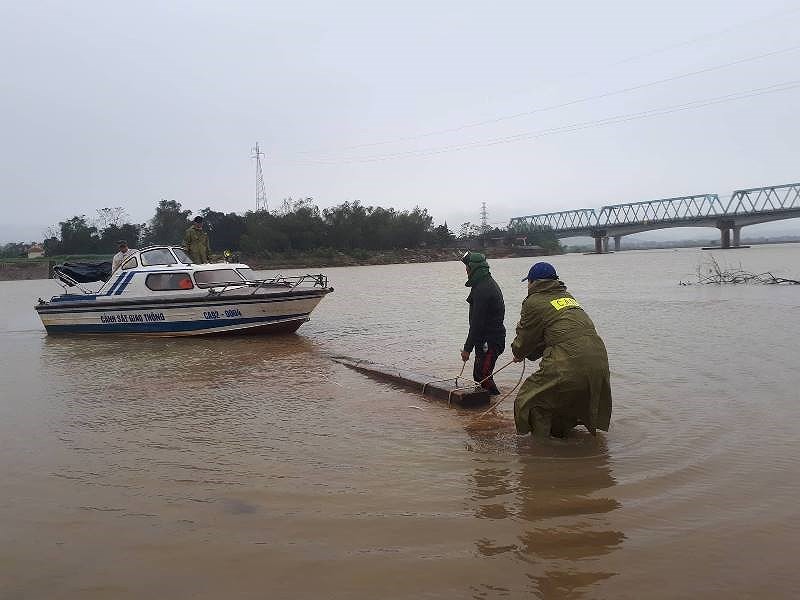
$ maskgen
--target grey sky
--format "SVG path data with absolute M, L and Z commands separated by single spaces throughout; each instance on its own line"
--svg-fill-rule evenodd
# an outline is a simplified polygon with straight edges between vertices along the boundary
M 159 198 L 175 199 L 194 212 L 206 207 L 239 212 L 254 208 L 254 172 L 248 150 L 258 140 L 266 150 L 265 174 L 270 201 L 310 195 L 323 207 L 349 200 L 408 209 L 417 203 L 454 228 L 464 220 L 477 221 L 481 201 L 487 201 L 492 223 L 517 215 L 706 192 L 726 194 L 736 188 L 800 181 L 800 88 L 658 117 L 458 151 L 425 152 L 681 104 L 800 79 L 799 49 L 638 90 L 443 134 L 427 134 L 617 90 L 800 45 L 800 3 L 783 0 L 748 1 L 469 2 L 465 1 L 339 2 L 55 2 L 3 0 L 0 22 L 0 202 L 3 208 L 0 241 L 41 239 L 44 229 L 75 214 L 93 215 L 96 208 L 122 205 L 136 222 L 149 219 Z M 793 221 L 772 226 L 800 232 L 800 223 Z

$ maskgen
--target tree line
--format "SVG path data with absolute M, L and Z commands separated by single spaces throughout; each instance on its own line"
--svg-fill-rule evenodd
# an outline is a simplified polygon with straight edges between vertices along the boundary
M 481 231 L 467 222 L 460 227 L 462 235 L 457 237 L 445 223 L 434 227 L 434 219 L 424 207 L 400 211 L 390 208 L 367 206 L 355 201 L 320 210 L 310 199 L 295 200 L 288 198 L 274 211 L 249 211 L 243 215 L 216 211 L 209 207 L 200 211 L 209 239 L 212 252 L 234 251 L 253 256 L 267 256 L 271 253 L 303 252 L 325 248 L 341 251 L 359 250 L 382 251 L 404 248 L 435 247 L 448 247 L 462 241 L 481 236 L 513 236 L 526 232 L 529 244 L 536 244 L 551 250 L 560 248 L 557 241 L 550 231 L 539 229 L 526 231 L 499 229 Z M 131 247 L 159 244 L 180 244 L 191 221 L 192 211 L 184 209 L 178 201 L 162 199 L 156 207 L 154 216 L 147 223 L 133 224 L 123 208 L 100 208 L 92 220 L 80 214 L 61 222 L 47 233 L 43 246 L 47 256 L 78 254 L 109 254 L 115 252 L 118 240 L 126 240 Z

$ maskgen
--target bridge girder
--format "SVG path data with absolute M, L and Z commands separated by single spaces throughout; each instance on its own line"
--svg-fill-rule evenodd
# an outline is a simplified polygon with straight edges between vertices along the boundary
M 598 215 L 598 228 L 607 228 L 623 224 L 628 225 L 640 224 L 647 225 L 652 223 L 684 221 L 718 215 L 724 213 L 724 207 L 716 194 L 701 194 L 695 195 L 616 205 L 602 207 Z
M 761 212 L 800 209 L 800 183 L 791 184 L 734 191 L 724 213 L 735 215 Z
M 510 229 L 520 228 L 547 229 L 561 233 L 568 233 L 572 235 L 589 235 L 596 223 L 597 217 L 594 209 L 576 209 L 578 210 L 562 211 L 511 218 L 509 226 Z M 567 237 L 565 234 L 559 237 Z
M 581 209 L 515 217 L 510 220 L 509 227 L 549 229 L 557 238 L 584 236 L 598 237 L 627 235 L 644 231 L 676 227 L 714 227 L 722 229 L 734 226 L 739 227 L 769 221 L 800 217 L 800 183 L 736 190 L 726 205 L 719 198 L 717 194 L 702 194 L 606 206 L 599 209 Z

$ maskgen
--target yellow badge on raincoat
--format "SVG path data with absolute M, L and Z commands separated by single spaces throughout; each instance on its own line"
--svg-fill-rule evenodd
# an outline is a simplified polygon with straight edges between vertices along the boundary
M 575 299 L 566 297 L 554 299 L 550 302 L 553 307 L 558 311 L 567 308 L 580 308 L 580 305 Z

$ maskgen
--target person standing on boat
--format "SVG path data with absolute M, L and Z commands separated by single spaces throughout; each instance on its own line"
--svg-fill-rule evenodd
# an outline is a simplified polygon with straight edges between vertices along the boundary
M 516 336 L 511 346 L 515 362 L 542 359 L 538 370 L 523 383 L 516 397 L 514 407 L 515 424 L 518 434 L 532 433 L 536 438 L 563 437 L 578 424 L 582 424 L 594 435 L 597 429 L 608 431 L 612 407 L 609 365 L 605 346 L 590 318 L 558 278 L 555 268 L 550 263 L 540 262 L 532 266 L 523 281 L 528 282 L 528 294 L 522 305 L 520 320 L 516 329 Z
M 126 241 L 121 239 L 118 243 L 118 252 L 113 256 L 112 261 L 112 273 L 118 269 L 121 265 L 129 256 L 133 255 L 137 251 L 134 249 L 129 249 Z
M 491 377 L 498 357 L 505 349 L 505 333 L 504 321 L 505 309 L 503 295 L 498 285 L 490 274 L 489 266 L 484 255 L 476 252 L 467 252 L 461 259 L 465 265 L 468 278 L 464 286 L 472 288 L 467 299 L 469 305 L 469 332 L 461 353 L 462 361 L 467 362 L 473 349 L 475 349 L 475 360 L 473 368 L 473 379 L 477 382 L 483 381 L 482 386 L 493 395 L 499 394 L 499 390 Z
M 209 262 L 210 249 L 208 235 L 203 229 L 203 217 L 198 216 L 194 218 L 193 223 L 187 230 L 184 239 L 184 246 L 192 261 L 196 264 L 201 264 Z

